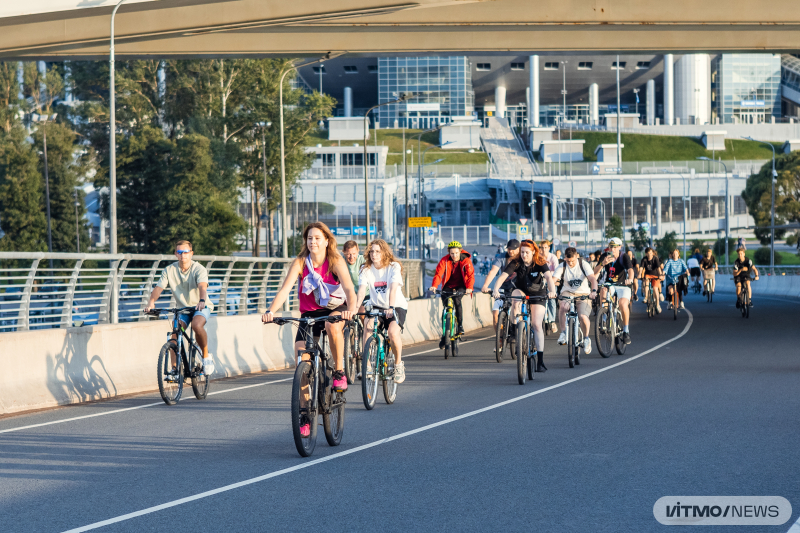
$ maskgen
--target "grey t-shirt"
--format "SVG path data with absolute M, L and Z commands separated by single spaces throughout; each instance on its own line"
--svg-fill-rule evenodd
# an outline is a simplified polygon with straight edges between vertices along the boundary
M 203 282 L 208 283 L 208 274 L 206 268 L 197 262 L 193 261 L 186 272 L 181 271 L 178 261 L 169 265 L 163 270 L 157 286 L 163 289 L 170 288 L 178 306 L 185 307 L 191 307 L 196 306 L 199 302 L 200 296 L 198 284 Z M 214 308 L 213 304 L 208 298 L 205 303 L 206 307 L 212 312 Z

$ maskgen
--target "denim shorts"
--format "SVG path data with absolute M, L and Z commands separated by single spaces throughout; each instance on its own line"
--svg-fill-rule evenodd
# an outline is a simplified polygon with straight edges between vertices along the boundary
M 201 311 L 194 311 L 190 313 L 186 314 L 179 314 L 178 319 L 186 325 L 190 325 L 192 320 L 194 316 L 199 315 L 203 316 L 206 320 L 206 325 L 210 318 L 210 312 L 208 307 L 204 307 Z

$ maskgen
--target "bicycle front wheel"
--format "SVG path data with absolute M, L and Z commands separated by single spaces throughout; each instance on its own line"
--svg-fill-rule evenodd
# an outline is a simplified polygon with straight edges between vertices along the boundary
M 527 323 L 523 321 L 517 324 L 516 346 L 517 356 L 518 381 L 520 385 L 525 385 L 527 378 L 528 346 L 528 336 Z
M 601 307 L 598 312 L 595 322 L 595 339 L 598 350 L 602 357 L 607 358 L 611 356 L 613 348 L 614 333 L 612 330 L 612 319 L 611 310 L 607 307 Z
M 573 319 L 570 318 L 568 322 L 567 348 L 568 356 L 568 362 L 569 368 L 574 368 L 575 362 L 575 344 L 573 338 L 573 333 L 574 327 Z
M 447 360 L 450 354 L 452 341 L 451 337 L 452 329 L 452 323 L 453 317 L 451 313 L 445 313 L 444 318 L 444 338 L 445 342 L 444 351 L 444 358 Z
M 615 346 L 616 350 L 619 355 L 623 355 L 626 351 L 627 345 L 623 340 L 622 335 L 622 320 L 621 311 L 617 310 L 616 318 L 616 322 L 617 330 L 615 337 Z
M 365 344 L 361 359 L 362 363 L 362 397 L 366 410 L 373 410 L 376 401 L 379 376 L 379 370 L 377 366 L 377 362 L 378 346 L 375 337 L 370 336 Z
M 331 391 L 330 397 L 332 405 L 331 405 L 328 413 L 323 413 L 323 427 L 326 439 L 330 446 L 338 446 L 341 442 L 344 428 L 345 410 L 344 394 L 340 392 Z
M 178 402 L 182 393 L 184 378 L 184 369 L 180 358 L 177 352 L 177 345 L 173 342 L 169 341 L 162 346 L 159 354 L 157 370 L 157 376 L 159 391 L 163 401 L 168 405 L 173 405 Z M 171 358 L 171 353 L 175 353 L 176 367 L 173 373 Z
M 498 317 L 496 333 L 496 344 L 495 342 L 496 359 L 498 363 L 502 363 L 503 357 L 503 351 L 505 347 L 506 338 L 508 326 L 508 316 L 505 310 L 501 310 Z
M 291 404 L 292 428 L 294 440 L 298 453 L 303 457 L 308 457 L 313 453 L 316 443 L 318 422 L 317 421 L 317 412 L 311 409 L 312 400 L 311 396 L 319 385 L 317 381 L 317 374 L 309 361 L 301 361 L 296 369 L 293 382 Z M 301 425 L 304 419 L 310 426 L 310 434 L 304 438 L 301 433 Z M 303 398 L 307 407 L 301 407 Z
M 192 361 L 190 361 L 190 367 L 196 375 L 191 378 L 193 392 L 197 400 L 204 400 L 207 396 L 210 384 L 209 377 L 204 372 L 197 374 L 196 367 L 198 367 L 198 358 L 201 358 L 201 354 L 195 349 L 193 349 Z
M 393 404 L 396 398 L 398 384 L 394 380 L 393 376 L 395 368 L 395 357 L 391 346 L 388 346 L 386 357 L 386 368 L 387 378 L 383 380 L 383 391 L 385 402 L 388 404 Z

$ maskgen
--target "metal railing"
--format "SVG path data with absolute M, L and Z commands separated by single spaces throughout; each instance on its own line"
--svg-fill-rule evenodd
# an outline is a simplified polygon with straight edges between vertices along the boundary
M 723 167 L 712 162 L 697 160 L 689 160 L 687 161 L 623 161 L 621 166 L 622 174 L 645 174 L 666 175 L 676 173 L 689 174 L 693 168 L 697 174 L 714 173 L 723 174 Z M 565 177 L 574 176 L 600 175 L 604 176 L 617 174 L 616 168 L 607 168 L 601 163 L 590 161 L 582 161 L 569 163 L 543 162 L 541 170 L 544 176 L 555 178 L 559 176 Z M 758 173 L 767 160 L 723 160 L 730 172 L 729 176 L 738 177 L 746 177 Z
M 141 313 L 164 268 L 177 260 L 172 255 L 87 254 L 0 252 L 0 333 L 75 326 L 140 321 L 149 318 Z M 198 256 L 193 259 L 207 268 L 209 276 L 208 296 L 214 308 L 212 316 L 260 314 L 274 297 L 285 277 L 292 259 L 218 256 Z M 404 282 L 403 293 L 410 298 L 422 296 L 421 261 L 403 261 Z M 158 307 L 175 306 L 171 291 L 165 289 L 156 303 Z M 297 291 L 293 290 L 284 308 L 293 311 L 298 308 Z

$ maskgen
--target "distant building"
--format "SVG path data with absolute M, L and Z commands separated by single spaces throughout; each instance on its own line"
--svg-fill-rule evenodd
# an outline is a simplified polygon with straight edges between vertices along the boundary
M 714 103 L 713 110 L 715 118 L 719 118 L 720 123 L 734 123 L 757 124 L 771 121 L 771 117 L 781 117 L 781 56 L 777 54 L 721 54 L 712 61 L 712 87 Z

